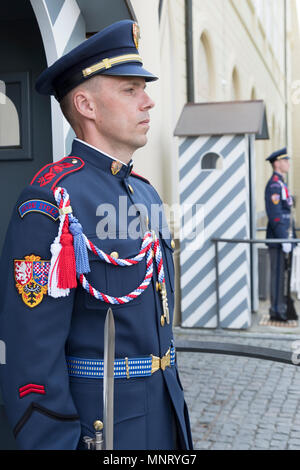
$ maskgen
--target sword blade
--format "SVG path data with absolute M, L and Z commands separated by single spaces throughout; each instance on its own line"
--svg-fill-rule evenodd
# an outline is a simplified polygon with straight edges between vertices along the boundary
M 104 330 L 104 368 L 103 391 L 103 424 L 104 446 L 104 450 L 113 450 L 113 439 L 114 405 L 114 369 L 115 347 L 115 327 L 113 313 L 111 308 L 109 308 L 106 316 Z

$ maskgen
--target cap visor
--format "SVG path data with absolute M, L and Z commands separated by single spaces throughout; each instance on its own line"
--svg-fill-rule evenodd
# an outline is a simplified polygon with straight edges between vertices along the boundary
M 99 74 L 103 75 L 116 76 L 117 76 L 140 77 L 145 79 L 145 81 L 153 81 L 158 80 L 158 77 L 152 74 L 142 67 L 135 64 L 125 64 L 127 65 L 115 66 L 110 68 Z

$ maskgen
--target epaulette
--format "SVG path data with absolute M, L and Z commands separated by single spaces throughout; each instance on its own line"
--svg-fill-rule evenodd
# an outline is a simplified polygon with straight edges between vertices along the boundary
M 150 181 L 148 180 L 144 177 L 134 172 L 131 172 L 131 176 L 138 178 L 150 185 L 151 185 Z
M 71 173 L 75 172 L 83 168 L 85 164 L 83 160 L 77 157 L 72 156 L 65 157 L 57 162 L 53 162 L 44 166 L 39 172 L 35 175 L 30 184 L 33 185 L 37 185 L 43 187 L 51 184 L 51 190 L 53 190 L 57 185 L 60 180 Z

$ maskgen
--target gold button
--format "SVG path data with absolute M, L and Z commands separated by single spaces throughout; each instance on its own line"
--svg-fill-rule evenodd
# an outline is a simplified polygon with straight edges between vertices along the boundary
M 175 242 L 172 238 L 171 243 L 172 250 L 173 249 L 175 249 Z
M 72 164 L 77 164 L 78 162 L 78 160 L 76 159 L 72 159 Z
M 160 285 L 158 281 L 156 283 L 156 291 L 158 292 L 160 288 Z
M 146 216 L 146 223 L 147 229 L 149 226 L 149 218 L 150 217 Z
M 162 328 L 165 324 L 165 319 L 163 315 L 161 315 L 161 321 L 160 319 L 161 323 Z
M 153 259 L 155 256 L 154 250 L 152 248 L 151 253 Z
M 133 195 L 134 191 L 131 185 L 129 184 L 128 183 L 128 188 Z
M 119 257 L 119 256 L 118 252 L 115 252 L 115 251 L 111 253 L 110 256 L 115 259 L 118 259 Z

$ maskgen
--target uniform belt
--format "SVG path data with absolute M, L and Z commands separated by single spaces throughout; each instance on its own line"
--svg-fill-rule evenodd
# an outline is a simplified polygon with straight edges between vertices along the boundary
M 175 347 L 171 346 L 165 355 L 161 358 L 157 356 L 151 355 L 149 357 L 116 359 L 114 362 L 114 378 L 125 378 L 150 376 L 159 369 L 165 370 L 166 368 L 175 365 Z M 67 356 L 66 358 L 69 376 L 74 377 L 103 378 L 104 366 L 104 360 L 100 359 L 89 359 Z

